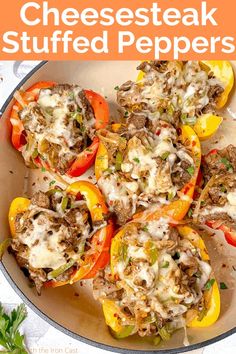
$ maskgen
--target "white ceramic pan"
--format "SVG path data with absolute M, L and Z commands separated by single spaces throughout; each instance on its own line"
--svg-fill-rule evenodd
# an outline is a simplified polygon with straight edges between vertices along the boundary
M 43 290 L 42 295 L 38 296 L 33 288 L 29 288 L 27 279 L 20 270 L 13 256 L 6 253 L 0 264 L 0 268 L 13 288 L 21 297 L 23 301 L 39 315 L 56 328 L 76 339 L 101 348 L 117 352 L 128 353 L 142 353 L 146 352 L 171 353 L 182 352 L 202 347 L 208 344 L 213 343 L 234 333 L 236 329 L 236 270 L 236 249 L 227 245 L 221 235 L 207 238 L 206 242 L 212 259 L 213 268 L 218 281 L 224 281 L 230 289 L 221 291 L 221 314 L 219 319 L 212 327 L 200 329 L 188 329 L 190 346 L 185 347 L 183 343 L 184 333 L 178 330 L 168 342 L 163 343 L 157 347 L 135 336 L 121 340 L 116 340 L 112 338 L 105 324 L 100 304 L 93 299 L 90 282 L 85 282 L 52 289 Z M 16 89 L 22 86 L 26 89 L 34 83 L 41 80 L 51 80 L 61 83 L 77 83 L 86 88 L 90 88 L 108 97 L 112 115 L 117 115 L 117 108 L 114 87 L 121 84 L 129 79 L 134 80 L 136 76 L 136 61 L 113 61 L 67 62 L 59 61 L 42 63 L 27 75 Z M 30 197 L 32 190 L 32 184 L 36 183 L 37 189 L 42 188 L 43 179 L 41 170 L 29 170 L 25 167 L 21 154 L 14 150 L 10 141 L 10 127 L 8 116 L 12 104 L 13 92 L 2 108 L 2 115 L 0 123 L 0 242 L 5 238 L 9 237 L 9 231 L 7 217 L 9 206 L 13 198 L 26 194 Z M 210 143 L 212 148 L 216 145 L 223 146 L 230 143 L 236 144 L 236 94 L 233 93 L 231 101 L 224 113 L 226 120 L 216 135 L 203 145 L 205 150 Z

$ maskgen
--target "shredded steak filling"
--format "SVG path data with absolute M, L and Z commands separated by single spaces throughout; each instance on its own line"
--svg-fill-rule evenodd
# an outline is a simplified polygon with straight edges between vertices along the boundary
M 29 209 L 26 211 L 17 215 L 15 222 L 16 235 L 13 239 L 11 246 L 11 251 L 14 254 L 19 265 L 24 272 L 34 283 L 39 294 L 44 283 L 49 280 L 53 279 L 57 281 L 67 281 L 75 270 L 79 267 L 85 251 L 90 249 L 90 241 L 94 230 L 104 226 L 104 221 L 102 225 L 93 225 L 91 219 L 90 213 L 84 200 L 76 200 L 75 196 L 67 195 L 58 187 L 55 188 L 45 193 L 40 191 L 33 195 Z M 51 279 L 49 274 L 54 274 Z

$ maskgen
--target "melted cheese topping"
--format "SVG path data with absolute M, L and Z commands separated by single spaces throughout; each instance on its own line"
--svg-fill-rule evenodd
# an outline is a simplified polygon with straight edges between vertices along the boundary
M 144 138 L 150 141 L 149 147 L 143 144 L 140 138 L 135 135 L 128 141 L 127 148 L 121 164 L 121 173 L 129 174 L 129 178 L 115 171 L 115 166 L 110 166 L 111 173 L 104 172 L 98 183 L 99 187 L 105 196 L 112 211 L 115 203 L 123 204 L 124 208 L 131 208 L 134 214 L 138 205 L 142 205 L 146 207 L 150 206 L 150 202 L 155 197 L 154 203 L 165 204 L 169 201 L 161 194 L 166 194 L 174 198 L 178 191 L 178 187 L 172 183 L 172 173 L 173 167 L 184 161 L 194 166 L 194 160 L 185 150 L 178 147 L 178 150 L 174 145 L 177 139 L 177 135 L 175 129 L 171 126 L 164 123 L 158 131 L 158 135 L 144 132 Z
M 218 85 L 224 88 L 224 84 L 215 78 L 209 78 L 207 72 L 202 69 L 198 61 L 189 61 L 186 63 L 182 63 L 175 61 L 170 61 L 163 65 L 163 70 L 156 70 L 149 65 L 141 82 L 134 83 L 129 90 L 120 91 L 119 94 L 123 102 L 136 106 L 136 102 L 140 102 L 144 103 L 144 108 L 139 109 L 147 114 L 150 119 L 163 119 L 164 116 L 170 122 L 174 116 L 173 112 L 181 112 L 185 117 L 189 123 L 194 123 L 199 112 L 210 103 L 209 97 L 209 93 L 212 87 Z M 214 102 L 213 109 L 214 111 Z
M 216 214 L 225 213 L 231 218 L 236 221 L 236 192 L 235 190 L 230 192 L 227 195 L 227 202 L 222 206 L 215 206 L 207 207 L 201 211 L 201 215 L 206 216 Z
M 129 290 L 126 296 L 120 301 L 125 304 L 129 304 L 129 297 L 132 297 L 132 301 L 140 301 L 140 296 L 144 295 L 146 299 L 145 308 L 151 305 L 151 309 L 157 312 L 165 319 L 170 319 L 171 312 L 171 318 L 181 316 L 188 311 L 189 306 L 197 304 L 201 298 L 203 289 L 210 277 L 212 270 L 210 265 L 199 257 L 200 251 L 195 248 L 189 240 L 181 238 L 178 242 L 176 248 L 179 253 L 179 258 L 175 259 L 173 257 L 176 251 L 172 251 L 167 248 L 159 247 L 159 242 L 168 242 L 170 233 L 170 227 L 167 219 L 162 218 L 161 220 L 149 222 L 145 225 L 145 229 L 139 229 L 136 234 L 134 229 L 124 236 L 123 241 L 127 246 L 127 255 L 125 260 L 121 259 L 114 265 L 115 271 L 119 275 L 118 288 L 128 286 Z M 200 272 L 200 276 L 196 278 L 196 282 L 192 289 L 188 287 L 181 286 L 180 276 L 181 276 L 180 264 L 184 264 L 187 267 L 195 266 L 196 271 Z M 153 253 L 154 249 L 156 255 L 154 259 Z
M 207 209 L 207 208 L 201 211 L 201 215 L 206 216 L 210 215 L 215 214 L 225 213 L 234 220 L 236 220 L 236 210 L 235 206 L 228 203 L 227 203 L 223 206 L 214 206 Z
M 68 242 L 72 236 L 70 228 L 68 224 L 58 223 L 58 218 L 65 218 L 65 210 L 62 210 L 60 201 L 56 205 L 56 211 L 39 207 L 37 205 L 31 204 L 29 208 L 29 214 L 26 216 L 31 222 L 27 229 L 22 232 L 17 232 L 17 237 L 22 244 L 28 246 L 27 253 L 27 260 L 30 266 L 34 268 L 42 268 L 57 269 L 61 266 L 67 263 L 68 259 L 78 261 L 80 257 L 80 253 L 83 249 L 85 243 L 91 235 L 91 229 L 90 224 L 85 222 L 82 214 L 79 210 L 74 213 L 76 224 L 74 224 L 74 232 L 76 231 L 75 227 L 78 228 L 78 233 L 79 237 L 73 239 L 73 247 L 68 249 Z M 60 196 L 59 200 L 63 199 L 61 193 L 57 192 L 54 197 Z M 24 215 L 20 220 L 23 227 L 24 219 Z M 84 203 L 84 201 L 75 201 L 75 205 L 80 203 Z
M 227 195 L 227 198 L 230 205 L 235 206 L 236 206 L 236 190 L 231 192 L 230 191 Z
M 28 161 L 37 147 L 39 153 L 43 156 L 48 154 L 48 148 L 50 144 L 56 144 L 58 147 L 57 151 L 59 158 L 63 158 L 65 155 L 70 160 L 76 157 L 78 153 L 77 148 L 75 148 L 76 144 L 82 141 L 84 133 L 79 128 L 75 128 L 74 121 L 78 115 L 80 116 L 84 126 L 83 127 L 84 131 L 86 124 L 92 127 L 95 123 L 95 118 L 91 119 L 91 121 L 86 121 L 85 116 L 85 109 L 78 95 L 82 90 L 79 86 L 75 86 L 69 89 L 65 89 L 62 94 L 54 93 L 49 89 L 44 89 L 40 90 L 38 101 L 30 103 L 27 107 L 23 109 L 20 116 L 24 125 L 31 135 L 31 139 L 27 134 L 27 146 L 24 146 L 22 152 L 26 161 Z
M 67 262 L 63 254 L 65 247 L 60 243 L 64 238 L 64 236 L 67 232 L 65 225 L 60 225 L 60 227 L 57 231 L 51 227 L 54 225 L 46 218 L 40 215 L 37 219 L 33 221 L 33 230 L 19 237 L 20 241 L 25 244 L 29 247 L 29 263 L 32 267 L 37 268 L 49 268 L 56 269 Z M 49 235 L 49 231 L 53 231 L 51 235 Z

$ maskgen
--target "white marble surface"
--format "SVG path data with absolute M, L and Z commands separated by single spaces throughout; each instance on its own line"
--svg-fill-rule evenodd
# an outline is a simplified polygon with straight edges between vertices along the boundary
M 28 316 L 22 328 L 27 338 L 27 345 L 31 353 L 60 353 L 98 354 L 107 353 L 106 351 L 98 349 L 77 341 L 67 336 L 55 329 L 28 308 Z M 0 61 L 0 108 L 5 100 L 17 84 L 38 62 L 26 62 Z M 236 334 L 235 334 L 221 341 L 207 347 L 191 352 L 191 354 L 231 354 L 236 353 Z M 8 283 L 0 271 L 0 302 L 2 302 L 6 309 L 10 309 L 16 306 L 22 302 L 18 295 L 13 290 Z

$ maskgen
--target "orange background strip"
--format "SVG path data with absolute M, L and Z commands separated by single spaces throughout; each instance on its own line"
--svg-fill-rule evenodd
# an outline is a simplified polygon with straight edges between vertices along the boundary
M 182 24 L 172 27 L 164 24 L 160 27 L 153 26 L 152 24 L 145 26 L 138 26 L 134 24 L 129 26 L 121 26 L 117 24 L 110 26 L 102 26 L 100 23 L 93 26 L 82 25 L 80 19 L 78 24 L 74 26 L 66 26 L 61 20 L 59 25 L 55 26 L 53 22 L 53 15 L 49 14 L 49 24 L 45 27 L 41 23 L 35 26 L 28 26 L 21 21 L 20 14 L 20 9 L 28 1 L 22 0 L 8 0 L 1 2 L 0 20 L 1 26 L 0 46 L 1 50 L 1 60 L 25 59 L 66 60 L 136 60 L 151 59 L 155 57 L 154 47 L 152 47 L 149 53 L 143 54 L 139 53 L 134 43 L 133 45 L 124 49 L 124 53 L 118 53 L 118 31 L 132 31 L 136 39 L 142 36 L 147 36 L 154 41 L 155 37 L 160 37 L 162 36 L 169 37 L 172 42 L 174 36 L 178 37 L 185 36 L 191 41 L 196 37 L 203 36 L 209 41 L 214 37 L 221 37 L 221 39 L 216 45 L 216 52 L 212 53 L 209 45 L 206 46 L 207 50 L 203 54 L 195 53 L 191 47 L 187 53 L 180 53 L 178 59 L 234 59 L 236 55 L 222 52 L 222 37 L 234 37 L 235 33 L 235 23 L 236 1 L 230 0 L 219 1 L 217 0 L 206 0 L 208 9 L 217 7 L 218 9 L 214 16 L 219 26 L 213 26 L 208 22 L 207 26 L 195 26 L 187 27 Z M 49 53 L 32 53 L 32 37 L 36 37 L 40 49 L 43 45 L 44 37 L 51 37 L 55 30 L 63 31 L 73 31 L 73 38 L 80 36 L 84 36 L 88 38 L 89 42 L 96 36 L 101 36 L 103 31 L 108 31 L 108 53 L 94 53 L 90 46 L 86 53 L 80 54 L 74 52 L 70 41 L 68 53 L 63 50 L 62 42 L 58 44 L 58 51 L 54 54 L 51 47 Z M 67 8 L 75 8 L 79 13 L 85 8 L 94 8 L 98 11 L 105 7 L 113 8 L 114 12 L 123 7 L 128 7 L 134 11 L 139 8 L 150 8 L 154 1 L 146 0 L 91 0 L 87 1 L 77 0 L 48 0 L 49 7 L 56 7 L 60 13 Z M 19 38 L 15 40 L 20 44 L 17 53 L 5 53 L 3 50 L 4 46 L 11 47 L 3 42 L 3 34 L 8 31 L 14 31 L 18 32 L 20 37 L 23 32 L 27 32 L 27 35 L 31 37 L 28 44 L 29 53 L 24 53 Z M 158 6 L 163 10 L 170 8 L 176 8 L 181 11 L 185 8 L 193 7 L 200 10 L 202 1 L 198 0 L 158 0 Z M 29 19 L 41 18 L 42 14 L 42 10 L 30 9 L 27 12 Z M 160 59 L 173 59 L 175 50 L 172 43 L 172 49 L 167 53 L 160 54 Z M 43 1 L 35 1 L 35 3 L 42 5 Z M 185 44 L 181 42 L 181 47 Z

